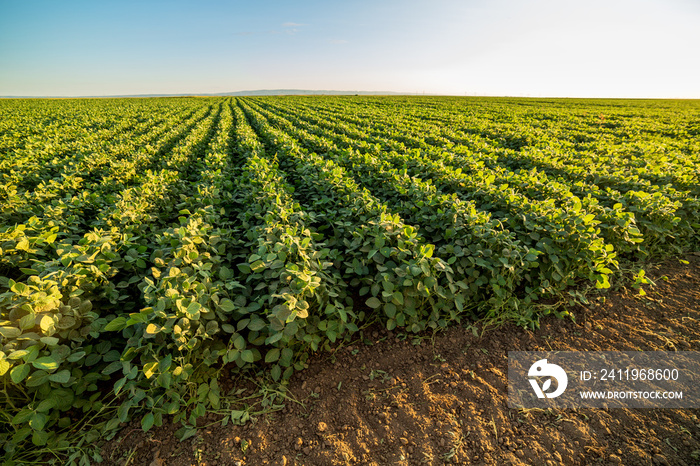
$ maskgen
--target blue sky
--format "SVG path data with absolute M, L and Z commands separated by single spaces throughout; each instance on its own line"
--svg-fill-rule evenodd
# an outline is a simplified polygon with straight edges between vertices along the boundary
M 0 0 L 0 95 L 41 95 L 64 96 L 158 93 L 209 93 L 259 89 L 312 89 L 385 91 L 471 95 L 565 96 L 578 97 L 661 97 L 700 98 L 700 0 L 442 0 L 304 1 L 127 1 L 78 1 Z

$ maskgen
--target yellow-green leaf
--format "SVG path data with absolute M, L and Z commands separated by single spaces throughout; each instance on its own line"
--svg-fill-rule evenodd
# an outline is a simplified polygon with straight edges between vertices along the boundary
M 59 366 L 58 362 L 51 357 L 45 356 L 47 357 L 42 357 L 37 359 L 32 362 L 32 365 L 37 369 L 49 371 L 57 369 Z
M 145 375 L 147 379 L 150 379 L 154 375 L 156 370 L 158 366 L 158 362 L 149 362 L 144 365 L 144 369 L 143 370 Z

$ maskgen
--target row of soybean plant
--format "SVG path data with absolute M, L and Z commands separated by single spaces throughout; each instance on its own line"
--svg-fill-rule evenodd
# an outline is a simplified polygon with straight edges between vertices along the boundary
M 348 171 L 335 161 L 326 159 L 299 146 L 286 127 L 275 128 L 248 100 L 244 106 L 253 126 L 270 149 L 275 151 L 281 167 L 294 181 L 295 195 L 313 218 L 316 228 L 328 245 L 341 253 L 332 264 L 336 272 L 365 302 L 370 309 L 380 311 L 367 315 L 364 310 L 357 316 L 360 322 L 380 317 L 390 330 L 399 325 L 415 332 L 447 325 L 447 320 L 460 320 L 466 311 L 474 311 L 476 305 L 468 299 L 470 284 L 455 278 L 452 268 L 447 261 L 435 256 L 435 245 L 430 242 L 413 226 L 386 204 L 356 182 Z M 336 332 L 326 335 L 333 341 L 336 337 Z
M 212 114 L 187 132 L 190 127 L 169 126 L 180 129 L 163 132 L 154 142 L 171 141 L 166 164 L 153 155 L 153 164 L 168 167 L 140 174 L 136 183 L 97 205 L 101 207 L 83 231 L 67 228 L 56 219 L 58 207 L 52 203 L 20 225 L 4 225 L 0 240 L 4 252 L 0 282 L 0 305 L 3 315 L 2 327 L 3 347 L 0 357 L 1 374 L 10 384 L 3 404 L 7 412 L 12 414 L 9 439 L 4 448 L 16 449 L 30 438 L 35 445 L 61 447 L 77 417 L 97 415 L 108 409 L 102 381 L 109 380 L 116 371 L 123 370 L 136 377 L 136 371 L 123 360 L 122 352 L 131 340 L 111 337 L 107 326 L 113 315 L 136 309 L 144 300 L 138 285 L 144 278 L 155 248 L 148 239 L 172 217 L 164 206 L 176 205 L 188 191 L 185 180 L 179 176 L 188 173 L 185 166 L 192 163 L 191 154 L 201 149 L 213 132 L 218 113 L 211 113 L 211 105 L 205 104 L 203 112 Z M 61 216 L 69 228 L 85 210 L 76 207 L 78 195 L 65 198 L 74 209 L 72 217 Z M 95 425 L 94 432 L 113 430 L 119 424 L 118 420 Z M 103 194 L 96 188 L 93 194 L 98 198 Z M 105 156 L 96 152 L 95 158 Z
M 546 197 L 546 185 L 561 182 L 585 203 L 599 202 L 605 215 L 599 216 L 604 235 L 606 229 L 618 230 L 624 241 L 618 241 L 609 232 L 605 239 L 615 246 L 617 251 L 633 258 L 643 258 L 649 255 L 680 251 L 696 243 L 700 207 L 698 199 L 697 168 L 693 168 L 692 155 L 682 148 L 665 150 L 666 145 L 672 145 L 676 141 L 666 139 L 660 150 L 642 156 L 602 155 L 589 151 L 584 152 L 572 150 L 571 145 L 543 134 L 529 146 L 515 150 L 495 144 L 461 145 L 465 139 L 452 137 L 448 144 L 437 132 L 447 136 L 445 126 L 419 119 L 410 122 L 412 115 L 403 115 L 400 125 L 406 125 L 402 141 L 410 140 L 409 147 L 419 148 L 453 166 L 464 169 L 472 168 L 474 161 L 482 161 L 493 170 L 528 171 L 522 176 L 540 178 L 538 190 L 544 185 Z M 377 112 L 369 114 L 363 110 L 359 116 L 347 117 L 357 112 L 348 111 L 333 115 L 328 115 L 328 109 L 319 109 L 323 118 L 336 118 L 360 126 L 371 135 L 377 135 L 382 142 L 382 125 L 397 122 Z M 532 185 L 517 174 L 510 174 L 506 182 L 516 187 Z M 532 125 L 532 120 L 512 122 L 511 126 L 523 133 Z M 604 154 L 619 149 L 609 146 L 598 149 Z M 432 147 L 437 140 L 448 150 Z M 393 142 L 393 149 L 400 150 L 402 143 Z M 679 179 L 670 184 L 667 176 L 674 176 Z M 634 215 L 635 225 L 628 221 L 630 214 Z M 618 145 L 624 147 L 625 139 L 621 138 Z M 470 134 L 463 137 L 473 140 L 475 136 Z M 654 174 L 660 171 L 664 173 L 660 178 Z M 375 123 L 370 127 L 368 121 Z
M 550 286 L 557 287 L 553 291 L 559 291 L 578 275 L 598 279 L 602 276 L 606 286 L 606 275 L 612 272 L 605 267 L 614 260 L 614 256 L 599 237 L 593 223 L 593 216 L 587 213 L 579 214 L 580 220 L 572 219 L 579 212 L 557 211 L 551 203 L 533 201 L 514 190 L 507 190 L 493 183 L 495 176 L 488 174 L 467 174 L 408 151 L 402 154 L 383 151 L 375 145 L 366 144 L 348 151 L 351 155 L 355 150 L 364 155 L 372 155 L 383 164 L 366 168 L 360 175 L 365 178 L 375 172 L 398 170 L 419 179 L 432 176 L 429 184 L 438 187 L 437 191 L 447 195 L 452 194 L 471 201 L 480 210 L 486 210 L 502 220 L 509 230 L 515 230 L 518 240 L 529 247 L 530 259 L 535 255 L 545 256 L 531 261 L 516 263 L 521 270 L 520 279 L 531 282 L 514 283 L 513 289 L 522 285 L 528 285 L 529 299 L 533 299 L 538 291 L 537 284 L 546 291 Z M 354 171 L 361 167 L 344 154 L 340 156 Z M 495 251 L 494 261 L 507 262 L 511 252 L 505 257 L 498 255 L 503 251 Z M 387 185 L 373 183 L 370 189 L 383 190 Z M 538 267 L 538 275 L 526 271 L 533 267 Z M 289 131 L 300 131 L 289 123 Z M 572 244 L 562 247 L 562 239 Z M 581 266 L 580 260 L 589 260 Z M 574 266 L 569 265 L 569 255 Z M 484 204 L 489 204 L 489 208 L 484 209 Z M 297 126 L 303 126 L 297 119 Z M 580 236 L 590 241 L 584 242 Z

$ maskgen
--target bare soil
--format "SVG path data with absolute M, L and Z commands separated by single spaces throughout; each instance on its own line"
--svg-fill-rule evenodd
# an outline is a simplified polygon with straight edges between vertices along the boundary
M 688 265 L 673 259 L 646 271 L 656 284 L 643 298 L 633 289 L 612 291 L 598 298 L 589 306 L 570 309 L 576 320 L 543 317 L 539 330 L 531 331 L 508 324 L 492 330 L 459 326 L 414 342 L 414 337 L 377 328 L 364 332 L 364 340 L 312 357 L 308 368 L 291 377 L 283 409 L 254 417 L 243 425 L 220 426 L 215 417 L 193 437 L 180 443 L 173 434 L 179 426 L 168 424 L 143 434 L 137 421 L 130 424 L 103 448 L 104 464 L 111 465 L 377 465 L 469 464 L 498 465 L 700 465 L 700 409 L 604 409 L 526 410 L 507 407 L 507 351 L 584 350 L 700 351 L 700 253 L 687 255 Z M 249 382 L 245 396 L 266 388 Z

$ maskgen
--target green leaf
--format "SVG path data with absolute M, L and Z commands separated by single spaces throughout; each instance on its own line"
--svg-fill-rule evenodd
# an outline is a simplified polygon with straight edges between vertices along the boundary
M 41 430 L 43 431 L 34 431 L 32 437 L 32 443 L 36 446 L 40 446 L 38 447 L 44 446 L 48 442 L 49 436 L 49 432 L 45 431 Z
M 110 350 L 104 355 L 103 360 L 106 362 L 111 362 L 120 360 L 121 354 L 118 350 Z
M 142 430 L 145 432 L 149 430 L 153 425 L 155 420 L 154 417 L 153 413 L 148 413 L 142 418 L 141 423 Z
M 124 386 L 128 379 L 124 377 L 120 379 L 114 384 L 113 390 L 115 394 L 115 395 L 119 395 L 119 394 L 121 390 Z
M 4 337 L 8 339 L 14 339 L 21 335 L 22 331 L 18 328 L 12 327 L 0 327 L 0 334 Z
M 70 379 L 71 374 L 69 370 L 63 370 L 53 374 L 49 375 L 48 379 L 53 382 L 61 383 L 62 384 L 67 383 Z
M 52 398 L 47 398 L 49 399 L 42 400 L 39 404 L 35 410 L 36 411 L 40 413 L 43 413 L 48 411 L 56 406 L 56 400 Z
M 126 327 L 126 318 L 124 317 L 117 317 L 108 323 L 103 329 L 105 331 L 119 331 Z
M 266 327 L 266 323 L 261 319 L 257 318 L 253 318 L 248 325 L 249 330 L 257 331 L 261 330 Z
M 148 316 L 144 314 L 138 313 L 133 313 L 129 314 L 129 317 L 126 323 L 126 327 L 133 325 L 147 322 L 148 318 Z
M 280 349 L 278 348 L 273 348 L 267 352 L 265 359 L 265 362 L 268 363 L 274 362 L 278 360 L 280 356 Z
M 281 357 L 280 364 L 286 367 L 290 365 L 291 365 L 292 359 L 294 355 L 293 349 L 289 348 L 284 348 L 281 353 Z
M 393 303 L 388 303 L 384 305 L 384 310 L 387 317 L 392 318 L 396 315 L 397 308 L 396 307 Z
M 168 371 L 172 363 L 172 357 L 169 353 L 168 355 L 160 360 L 158 364 L 159 368 L 160 371 L 163 372 Z
M 119 426 L 120 422 L 118 418 L 115 417 L 107 421 L 102 431 L 104 435 L 105 434 L 111 431 L 117 430 Z
M 241 352 L 241 359 L 246 362 L 251 363 L 255 362 L 254 361 L 254 355 L 252 351 L 250 350 L 246 350 Z
M 222 280 L 226 281 L 233 277 L 233 272 L 228 268 L 224 266 L 222 266 L 219 270 L 219 276 Z
M 33 361 L 32 364 L 37 369 L 49 371 L 57 369 L 59 366 L 58 362 L 51 357 L 45 357 L 39 358 Z
M 189 318 L 193 320 L 197 320 L 199 317 L 200 310 L 203 306 L 197 302 L 193 302 L 187 307 L 186 312 L 187 313 Z
M 275 364 L 272 369 L 271 371 L 271 375 L 273 379 L 275 382 L 279 381 L 281 374 L 281 367 L 277 364 Z
M 86 353 L 81 350 L 79 350 L 69 355 L 66 360 L 71 363 L 76 362 L 85 357 Z
M 229 324 L 223 324 L 221 327 L 222 330 L 227 333 L 234 333 L 236 328 Z
M 219 303 L 219 307 L 225 312 L 231 312 L 235 309 L 235 305 L 234 302 L 227 298 L 223 298 Z
M 36 321 L 36 317 L 34 314 L 30 313 L 22 317 L 19 322 L 20 327 L 22 330 L 26 330 L 31 328 L 35 326 Z
M 378 309 L 381 305 L 381 301 L 375 297 L 372 297 L 367 300 L 366 301 L 366 305 L 373 309 Z
M 239 350 L 243 350 L 246 346 L 245 338 L 241 335 L 239 335 L 235 338 L 234 343 L 234 347 Z
M 29 421 L 29 424 L 32 429 L 39 431 L 43 429 L 45 425 L 48 418 L 45 414 L 37 412 L 33 414 Z
M 123 365 L 122 365 L 121 361 L 113 361 L 102 370 L 101 373 L 105 375 L 109 375 L 123 369 Z M 50 379 L 51 381 L 51 376 Z
M 59 341 L 60 341 L 58 338 L 54 337 L 43 337 L 39 339 L 41 340 L 40 341 L 50 347 L 58 345 Z
M 268 337 L 265 341 L 265 345 L 270 345 L 282 339 L 285 333 L 281 332 L 277 332 Z M 291 323 L 290 326 L 294 324 L 295 323 Z
M 175 436 L 181 441 L 181 442 L 196 435 L 197 431 L 197 429 L 193 427 L 189 427 L 185 426 L 177 430 Z
M 31 366 L 28 364 L 21 364 L 11 369 L 10 374 L 11 379 L 13 383 L 18 384 L 24 380 L 27 377 L 31 370 Z
M 73 391 L 69 389 L 63 388 L 53 389 L 50 395 L 52 399 L 56 400 L 56 407 L 59 409 L 64 411 L 70 409 L 74 401 L 75 396 Z
M 18 414 L 13 417 L 12 421 L 11 421 L 13 425 L 17 426 L 27 422 L 34 415 L 34 411 L 30 409 L 22 409 Z
M 120 421 L 123 422 L 127 422 L 129 418 L 129 411 L 131 407 L 131 404 L 128 399 L 127 402 L 123 402 L 117 409 L 117 415 Z

